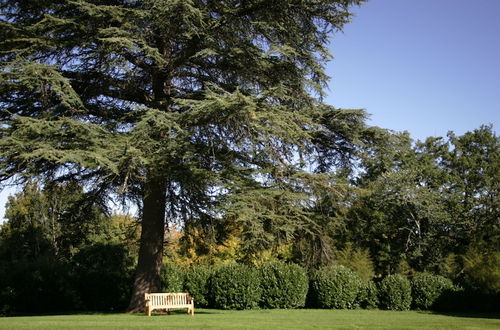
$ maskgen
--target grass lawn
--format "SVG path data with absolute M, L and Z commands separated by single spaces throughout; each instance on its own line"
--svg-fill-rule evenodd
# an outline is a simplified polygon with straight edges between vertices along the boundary
M 228 329 L 243 328 L 266 329 L 305 329 L 309 328 L 322 329 L 361 329 L 419 329 L 423 328 L 438 329 L 500 329 L 500 314 L 465 314 L 447 315 L 416 311 L 400 312 L 373 310 L 262 310 L 240 311 L 227 311 L 207 309 L 197 309 L 194 317 L 180 312 L 175 312 L 170 315 L 158 314 L 148 317 L 141 314 L 88 314 L 8 317 L 0 318 L 0 329 L 91 329 L 108 328 L 119 329 L 136 328 L 140 329 L 183 328 Z

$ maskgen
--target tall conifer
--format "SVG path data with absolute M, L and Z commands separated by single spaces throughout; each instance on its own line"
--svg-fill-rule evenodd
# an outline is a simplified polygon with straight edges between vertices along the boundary
M 341 29 L 350 17 L 349 8 L 362 0 L 70 0 L 0 0 L 0 15 L 0 180 L 34 178 L 49 180 L 78 180 L 92 192 L 103 197 L 116 193 L 139 203 L 142 217 L 142 231 L 136 280 L 129 311 L 142 308 L 143 293 L 160 290 L 159 273 L 162 260 L 165 220 L 215 222 L 223 216 L 239 221 L 252 246 L 271 244 L 274 238 L 289 239 L 295 229 L 307 222 L 304 207 L 307 182 L 314 180 L 313 171 L 323 172 L 348 161 L 357 130 L 363 126 L 364 112 L 336 110 L 320 102 L 327 79 L 322 66 L 330 56 L 326 47 L 330 32 Z

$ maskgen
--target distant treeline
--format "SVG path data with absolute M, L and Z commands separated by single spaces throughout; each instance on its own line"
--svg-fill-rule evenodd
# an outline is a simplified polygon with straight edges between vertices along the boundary
M 256 191 L 245 197 L 238 217 L 234 216 L 235 205 L 217 204 L 209 211 L 218 216 L 188 219 L 166 225 L 165 264 L 162 277 L 164 290 L 191 291 L 198 305 L 221 308 L 292 308 L 296 307 L 418 309 L 497 311 L 500 291 L 500 164 L 499 141 L 491 126 L 484 126 L 460 136 L 451 133 L 445 138 L 429 138 L 422 142 L 415 142 L 407 135 L 376 128 L 366 131 L 372 135 L 357 146 L 356 157 L 336 170 L 315 175 L 299 194 Z M 39 183 L 33 180 L 24 186 L 23 191 L 9 198 L 6 210 L 7 221 L 0 226 L 0 314 L 86 310 L 124 311 L 129 301 L 138 251 L 139 220 L 130 216 L 108 213 L 106 199 L 89 193 L 81 183 Z M 237 287 L 255 286 L 254 297 L 228 287 L 233 281 L 242 281 Z M 268 283 L 293 283 L 291 292 Z M 344 286 L 346 295 L 341 299 L 335 289 Z M 251 202 L 261 208 L 252 218 Z M 266 209 L 274 210 L 266 218 Z M 227 203 L 234 203 L 234 199 L 227 198 Z

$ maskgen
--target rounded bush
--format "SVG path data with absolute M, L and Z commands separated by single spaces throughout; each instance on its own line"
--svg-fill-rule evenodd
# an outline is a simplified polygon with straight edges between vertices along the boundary
M 210 267 L 205 265 L 193 265 L 187 270 L 185 280 L 184 287 L 187 292 L 194 298 L 196 306 L 201 307 L 209 307 L 209 280 L 214 270 Z
M 386 277 L 380 282 L 379 289 L 379 295 L 380 307 L 390 310 L 409 310 L 411 305 L 412 300 L 411 291 L 411 286 L 409 281 L 405 278 L 398 274 L 394 275 L 390 275 Z
M 372 281 L 366 281 L 368 282 L 363 282 L 362 286 L 357 298 L 359 306 L 366 309 L 370 309 L 377 308 L 379 304 L 377 285 Z
M 225 309 L 251 309 L 257 307 L 261 297 L 261 293 L 259 277 L 256 269 L 242 264 L 226 264 L 215 271 L 210 280 L 210 293 L 212 305 L 216 308 Z
M 356 273 L 345 267 L 340 265 L 322 267 L 313 273 L 310 286 L 311 302 L 315 307 L 324 308 L 348 309 L 357 308 L 357 298 L 362 286 L 362 282 L 360 278 Z
M 185 269 L 183 267 L 172 262 L 164 262 L 162 267 L 161 274 L 161 285 L 162 291 L 167 293 L 172 292 L 184 292 Z
M 281 262 L 270 262 L 260 266 L 259 270 L 260 280 L 260 285 L 262 292 L 260 306 L 264 308 L 295 308 L 304 306 L 308 289 L 308 278 L 305 270 L 301 267 L 295 264 L 288 264 Z
M 442 276 L 425 273 L 420 273 L 413 277 L 411 281 L 411 286 L 413 301 L 413 307 L 417 309 L 426 310 L 433 308 L 438 300 L 445 291 L 453 289 L 453 285 L 452 281 Z

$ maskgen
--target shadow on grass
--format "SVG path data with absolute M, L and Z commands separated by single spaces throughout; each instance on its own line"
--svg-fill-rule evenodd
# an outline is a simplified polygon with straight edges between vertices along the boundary
M 495 319 L 500 319 L 500 313 L 494 313 L 490 312 L 486 313 L 468 312 L 448 312 L 428 311 L 416 311 L 416 312 L 424 314 L 430 314 L 448 316 L 452 317 L 471 318 L 476 318 Z
M 152 316 L 152 317 L 157 316 L 167 316 L 165 317 L 176 315 L 188 315 L 186 311 L 182 310 L 172 310 L 170 313 L 164 312 L 153 311 Z M 200 310 L 196 310 L 195 308 L 195 311 L 194 316 L 199 315 L 222 314 L 222 312 L 218 310 L 205 310 L 207 309 Z M 130 315 L 139 316 L 146 316 L 145 313 L 134 313 Z
M 4 315 L 0 315 L 0 318 L 23 317 L 32 317 L 55 316 L 74 316 L 97 315 L 129 315 L 133 316 L 148 317 L 143 313 L 137 313 L 115 312 L 91 311 L 71 311 L 69 312 L 58 312 L 36 313 L 16 313 Z M 186 311 L 180 310 L 172 310 L 169 315 L 167 312 L 153 312 L 152 316 L 159 316 L 182 315 L 188 315 Z M 221 314 L 221 312 L 216 310 L 195 310 L 195 315 L 200 314 Z
M 11 313 L 4 315 L 0 315 L 0 317 L 8 317 L 6 318 L 15 317 L 32 317 L 55 316 L 65 316 L 88 315 L 102 315 L 121 314 L 118 312 L 100 312 L 80 311 L 67 311 L 63 312 L 43 312 L 37 313 L 21 312 Z

